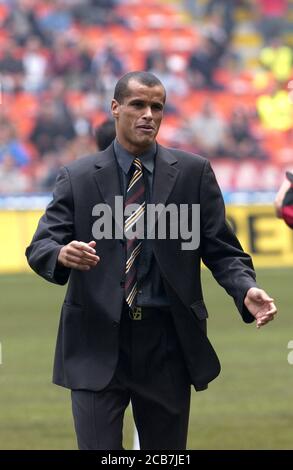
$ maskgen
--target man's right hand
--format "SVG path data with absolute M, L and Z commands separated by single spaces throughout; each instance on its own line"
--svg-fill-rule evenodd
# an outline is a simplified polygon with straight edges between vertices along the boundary
M 68 268 L 77 269 L 83 271 L 87 271 L 96 266 L 100 259 L 96 254 L 96 250 L 94 249 L 96 245 L 96 241 L 91 241 L 88 243 L 76 241 L 73 241 L 68 244 L 62 247 L 59 253 L 58 258 L 58 263 Z

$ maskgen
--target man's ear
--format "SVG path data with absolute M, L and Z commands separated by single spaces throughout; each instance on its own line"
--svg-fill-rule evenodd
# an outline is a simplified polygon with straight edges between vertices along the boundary
M 113 99 L 111 104 L 111 108 L 112 114 L 114 118 L 118 118 L 119 114 L 119 104 L 117 100 Z

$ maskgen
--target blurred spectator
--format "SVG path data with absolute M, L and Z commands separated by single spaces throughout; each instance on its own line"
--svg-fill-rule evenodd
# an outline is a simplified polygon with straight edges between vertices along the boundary
M 174 96 L 184 96 L 187 94 L 188 90 L 186 82 L 180 75 L 175 73 L 171 71 L 167 63 L 166 57 L 164 55 L 160 56 L 157 56 L 153 61 L 152 69 L 148 70 L 155 75 L 164 85 L 167 95 L 170 97 L 171 101 Z
M 109 118 L 105 121 L 99 126 L 95 129 L 95 139 L 98 151 L 99 150 L 105 150 L 112 142 L 115 139 L 116 135 L 115 122 L 114 120 Z
M 203 14 L 203 10 L 201 2 L 198 2 L 198 0 L 183 0 L 183 3 L 185 8 L 189 13 L 192 16 L 193 20 L 198 20 L 201 16 Z
M 106 9 L 107 10 L 111 10 L 118 5 L 121 1 L 122 0 L 90 0 L 90 4 L 93 6 Z
M 8 153 L 11 159 L 13 159 L 15 166 L 24 167 L 29 161 L 29 155 L 25 148 L 22 144 L 18 139 L 13 124 L 7 120 L 3 118 L 0 122 L 0 163 L 3 159 Z
M 117 78 L 113 72 L 110 64 L 104 64 L 101 68 L 99 72 L 98 78 L 96 78 L 95 87 L 98 95 L 99 101 L 99 105 L 100 109 L 107 113 L 111 112 L 110 111 L 110 105 L 113 95 L 115 85 Z
M 52 80 L 51 80 L 48 88 L 45 94 L 44 94 L 54 107 L 55 108 L 55 112 L 59 119 L 63 121 L 67 121 L 74 126 L 73 121 L 73 114 L 70 108 L 67 103 L 67 91 L 65 79 L 61 77 L 56 77 Z
M 78 58 L 77 65 L 75 69 L 75 75 L 70 81 L 71 86 L 80 90 L 85 91 L 93 87 L 94 82 L 94 78 L 92 72 L 92 53 L 86 41 L 79 40 L 75 45 L 78 51 Z
M 96 147 L 93 136 L 92 134 L 87 134 L 83 135 L 78 136 L 69 143 L 69 149 L 71 153 L 71 156 L 72 160 L 82 158 L 85 156 L 96 152 Z
M 267 158 L 267 156 L 254 135 L 251 128 L 248 112 L 242 107 L 237 107 L 232 113 L 230 120 L 227 127 L 227 134 L 225 144 L 225 152 L 227 156 L 237 160 L 248 158 L 258 159 L 263 160 Z
M 50 84 L 49 88 L 46 93 L 47 99 L 49 99 L 55 109 L 55 112 L 58 117 L 58 120 L 64 123 L 67 122 L 73 130 L 72 136 L 66 140 L 70 140 L 77 136 L 83 136 L 91 134 L 91 121 L 89 117 L 88 118 L 88 113 L 85 107 L 82 103 L 76 108 L 68 106 L 66 83 L 64 79 L 59 77 L 53 79 Z
M 77 137 L 82 136 L 90 136 L 92 128 L 91 124 L 91 120 L 88 118 L 86 110 L 78 109 L 73 113 L 73 124 L 75 132 Z
M 61 167 L 68 164 L 74 160 L 82 158 L 86 155 L 95 153 L 96 149 L 94 141 L 91 135 L 85 134 L 87 135 L 81 135 L 69 141 L 64 142 L 61 148 L 56 151 L 51 151 L 44 153 L 41 161 L 34 170 L 35 181 L 34 186 L 38 191 L 42 191 L 51 192 L 54 187 L 56 179 Z
M 122 17 L 115 11 L 115 7 L 119 5 L 120 2 L 125 0 L 80 0 L 79 2 L 75 1 L 75 5 L 73 9 L 75 19 L 84 24 L 90 24 L 103 26 L 105 27 L 112 24 L 119 24 L 127 27 L 128 23 L 127 18 Z
M 147 52 L 146 51 L 145 60 L 145 67 L 144 67 L 146 71 L 149 71 L 154 68 L 159 61 L 166 61 L 166 54 L 163 50 L 162 48 L 163 46 L 159 42 L 156 47 Z
M 110 111 L 109 104 L 111 102 L 114 90 L 115 84 L 118 78 L 125 73 L 125 67 L 127 66 L 126 59 L 124 62 L 114 45 L 110 42 L 106 48 L 97 52 L 92 61 L 92 71 L 94 74 L 95 87 L 99 96 L 100 104 L 101 109 L 107 113 Z
M 42 15 L 39 19 L 39 24 L 42 30 L 46 32 L 52 41 L 55 35 L 59 33 L 66 32 L 70 29 L 73 24 L 73 15 L 69 6 L 68 2 L 65 0 L 52 0 L 46 5 L 49 7 Z
M 63 147 L 67 141 L 72 139 L 76 136 L 72 120 L 64 115 L 60 115 L 55 104 L 48 98 L 43 104 L 38 113 L 34 127 L 30 136 L 30 139 L 38 151 L 40 157 L 41 157 L 48 152 L 57 150 Z
M 52 77 L 63 77 L 66 81 L 66 85 L 70 87 L 75 87 L 79 88 L 82 81 L 82 74 L 90 71 L 90 58 L 83 53 L 81 53 L 73 41 L 67 39 L 59 35 L 54 42 L 49 63 L 49 72 Z
M 197 49 L 190 55 L 187 67 L 191 86 L 195 89 L 205 88 L 205 87 L 216 90 L 220 90 L 224 88 L 223 85 L 216 82 L 214 77 L 217 67 L 218 69 L 219 53 L 217 48 L 209 38 L 202 37 L 201 43 Z
M 281 83 L 285 82 L 289 80 L 292 74 L 293 53 L 291 48 L 283 44 L 282 39 L 277 37 L 270 40 L 268 45 L 263 48 L 260 53 L 260 63 L 268 70 L 272 73 L 274 79 Z
M 38 92 L 43 90 L 46 83 L 47 59 L 46 55 L 42 52 L 41 48 L 41 44 L 39 38 L 35 36 L 30 36 L 27 41 L 25 51 L 22 59 L 24 71 L 24 89 L 29 92 Z
M 264 94 L 258 97 L 256 104 L 258 113 L 263 126 L 267 129 L 274 130 L 284 131 L 288 131 L 292 128 L 293 116 L 293 112 L 292 103 L 289 96 L 288 91 L 283 89 L 276 84 L 275 84 L 271 94 Z
M 24 73 L 24 69 L 19 49 L 14 39 L 10 38 L 0 45 L 0 63 L 1 79 L 4 91 L 9 92 L 17 92 L 22 89 Z
M 23 192 L 29 190 L 29 180 L 27 176 L 17 167 L 14 157 L 8 153 L 7 153 L 2 156 L 0 163 L 0 194 L 17 193 Z
M 245 3 L 243 0 L 208 0 L 205 10 L 205 15 L 210 16 L 211 14 L 216 15 L 221 19 L 221 24 L 226 34 L 228 39 L 231 39 L 234 30 L 235 24 L 235 9 L 236 7 Z
M 92 61 L 92 67 L 93 71 L 97 76 L 97 80 L 101 74 L 105 67 L 116 77 L 120 77 L 124 73 L 125 69 L 125 64 L 122 60 L 119 53 L 115 48 L 113 44 L 108 44 L 102 51 L 100 50 L 97 52 Z
M 19 0 L 12 3 L 9 14 L 5 21 L 3 26 L 9 31 L 11 36 L 15 39 L 20 46 L 24 46 L 28 38 L 32 36 L 38 37 L 43 44 L 47 44 L 48 42 L 45 31 L 41 27 L 38 22 L 38 18 L 35 13 L 38 1 L 36 0 Z
M 257 0 L 252 2 L 254 9 L 255 14 L 259 19 L 259 24 L 258 26 L 263 38 L 265 44 L 273 37 L 280 36 L 285 28 L 287 22 L 288 6 L 288 0 Z
M 286 171 L 286 177 L 283 182 L 277 194 L 274 202 L 276 210 L 277 217 L 282 218 L 286 223 L 289 227 L 293 229 L 293 172 Z
M 190 140 L 193 147 L 193 151 L 201 154 L 205 157 L 210 159 L 221 156 L 224 152 L 223 146 L 225 139 L 226 124 L 222 116 L 216 110 L 211 100 L 206 100 L 203 105 L 201 110 L 197 115 L 193 116 L 189 123 Z
M 202 32 L 203 36 L 210 40 L 211 44 L 215 47 L 215 54 L 220 58 L 226 50 L 229 41 L 229 37 L 223 28 L 220 17 L 216 14 L 212 14 L 208 19 L 204 25 Z
M 40 191 L 51 192 L 55 184 L 57 176 L 59 172 L 62 165 L 62 158 L 60 158 L 59 154 L 55 152 L 49 152 L 43 155 L 42 163 L 37 166 L 35 177 L 36 180 L 34 186 L 36 191 Z

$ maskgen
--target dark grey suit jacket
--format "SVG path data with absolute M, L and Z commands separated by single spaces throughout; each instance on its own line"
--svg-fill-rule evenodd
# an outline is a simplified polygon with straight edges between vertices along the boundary
M 123 286 L 125 263 L 125 252 L 123 241 L 112 239 L 97 240 L 96 250 L 101 259 L 97 266 L 85 272 L 65 268 L 57 264 L 58 253 L 62 246 L 73 240 L 88 242 L 93 239 L 92 228 L 96 217 L 92 215 L 92 208 L 99 203 L 107 203 L 114 209 L 115 196 L 120 194 L 119 176 L 112 145 L 104 151 L 78 160 L 62 169 L 56 183 L 53 199 L 40 221 L 32 241 L 26 252 L 29 264 L 36 272 L 50 282 L 63 285 L 70 279 L 62 310 L 56 348 L 53 379 L 54 383 L 73 389 L 101 390 L 109 383 L 114 373 L 118 357 L 119 324 L 124 296 Z M 245 322 L 252 322 L 253 318 L 242 303 L 248 288 L 256 286 L 253 266 L 249 255 L 244 253 L 238 241 L 225 221 L 225 211 L 222 196 L 209 162 L 203 158 L 177 150 L 165 148 L 159 145 L 156 158 L 153 197 L 153 203 L 201 204 L 200 245 L 197 249 L 181 251 L 181 239 L 153 240 L 153 251 L 160 270 L 172 308 L 172 314 L 193 385 L 198 391 L 203 389 L 220 373 L 220 364 L 216 354 L 206 335 L 206 319 L 208 315 L 203 299 L 200 274 L 200 263 L 202 259 L 216 279 L 234 299 L 237 307 Z

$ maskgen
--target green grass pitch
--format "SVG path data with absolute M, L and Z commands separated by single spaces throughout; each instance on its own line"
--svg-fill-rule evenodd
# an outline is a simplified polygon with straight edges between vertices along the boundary
M 205 270 L 203 277 L 205 297 L 210 315 L 209 324 L 209 336 L 220 358 L 222 365 L 221 375 L 210 385 L 208 391 L 197 393 L 193 392 L 189 431 L 188 449 L 293 449 L 293 365 L 288 364 L 288 342 L 293 339 L 293 317 L 292 313 L 293 293 L 293 269 L 258 270 L 258 282 L 276 301 L 279 311 L 278 317 L 266 327 L 257 330 L 254 325 L 245 325 L 240 319 L 233 302 Z M 0 367 L 0 449 L 75 449 L 76 445 L 71 414 L 70 391 L 51 385 L 52 365 L 60 308 L 64 294 L 64 288 L 52 285 L 32 274 L 0 275 L 0 338 L 2 353 L 2 363 Z M 129 410 L 125 417 L 124 436 L 124 447 L 130 450 L 132 443 L 132 421 Z

